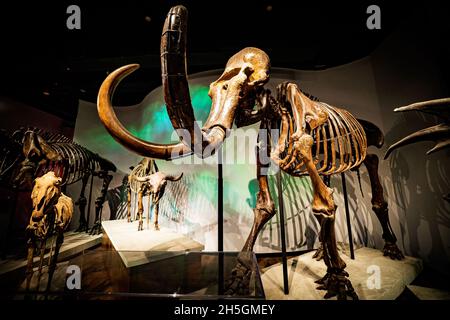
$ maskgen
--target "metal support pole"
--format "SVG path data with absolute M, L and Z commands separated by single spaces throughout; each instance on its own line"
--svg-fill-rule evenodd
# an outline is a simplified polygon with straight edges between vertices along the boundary
M 344 201 L 345 207 L 347 226 L 348 232 L 348 236 L 350 249 L 350 253 L 351 259 L 355 259 L 353 243 L 352 231 L 350 215 L 348 201 L 347 191 L 346 186 L 346 181 L 345 174 L 343 171 L 341 174 L 342 181 L 342 185 L 344 197 Z
M 223 178 L 222 155 L 222 147 L 217 150 L 218 155 L 217 160 L 218 158 L 218 256 L 218 279 L 219 295 L 224 294 L 224 263 L 223 240 Z
M 288 274 L 287 265 L 286 242 L 285 226 L 284 211 L 283 193 L 282 189 L 281 176 L 281 170 L 279 169 L 277 173 L 277 178 L 278 200 L 279 204 L 280 226 L 281 243 L 282 253 L 282 257 L 283 279 L 284 293 L 289 295 Z
M 86 233 L 90 232 L 89 231 L 90 214 L 91 208 L 92 191 L 93 187 L 94 173 L 93 171 L 91 174 L 91 180 L 89 194 L 88 204 L 87 211 L 86 216 L 87 214 L 86 221 L 87 224 Z

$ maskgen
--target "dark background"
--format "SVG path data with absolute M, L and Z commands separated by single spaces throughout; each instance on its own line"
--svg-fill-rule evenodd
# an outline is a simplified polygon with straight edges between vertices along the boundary
M 448 75 L 449 33 L 448 12 L 442 3 L 430 2 L 420 3 L 401 1 L 364 1 L 356 3 L 341 1 L 328 2 L 306 1 L 154 1 L 131 0 L 121 1 L 65 1 L 2 2 L 0 11 L 1 57 L 0 63 L 1 77 L 0 95 L 4 96 L 51 113 L 63 119 L 69 127 L 74 126 L 79 98 L 95 102 L 99 86 L 109 72 L 120 66 L 130 63 L 141 63 L 141 70 L 128 77 L 113 102 L 118 105 L 129 105 L 138 103 L 145 95 L 161 83 L 160 76 L 159 43 L 163 22 L 170 7 L 180 3 L 189 9 L 188 50 L 188 73 L 223 67 L 230 56 L 242 48 L 248 46 L 260 47 L 268 53 L 272 61 L 272 66 L 314 70 L 326 68 L 350 62 L 368 55 L 409 15 L 419 13 L 420 18 L 429 21 L 430 29 L 429 36 L 434 38 L 443 45 L 441 66 Z M 381 9 L 382 30 L 370 30 L 366 29 L 367 7 L 371 4 L 378 4 Z M 66 26 L 67 15 L 66 10 L 72 3 L 81 7 L 81 30 L 68 30 Z

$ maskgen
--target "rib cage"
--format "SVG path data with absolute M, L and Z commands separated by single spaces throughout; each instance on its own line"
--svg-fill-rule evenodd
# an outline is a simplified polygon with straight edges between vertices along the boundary
M 149 170 L 141 163 L 138 164 L 131 172 L 129 176 L 129 182 L 130 188 L 132 192 L 137 194 L 138 193 L 140 188 L 143 183 L 136 180 L 134 177 L 144 177 L 154 173 L 158 171 L 157 170 L 155 163 L 152 159 L 152 164 L 150 170 Z
M 116 171 L 114 164 L 74 142 L 70 138 L 58 133 L 51 133 L 38 128 L 33 128 L 32 130 L 42 137 L 50 146 L 55 151 L 63 158 L 63 166 L 51 162 L 47 164 L 46 168 L 43 168 L 44 171 L 55 170 L 60 170 L 59 176 L 63 178 L 63 185 L 73 184 L 82 179 L 84 175 L 102 171 Z
M 44 139 L 49 146 L 63 159 L 60 161 L 49 161 L 38 169 L 36 177 L 43 175 L 49 171 L 54 171 L 57 175 L 63 178 L 62 185 L 67 185 L 72 184 L 80 180 L 86 174 L 90 174 L 101 171 L 117 171 L 114 164 L 74 142 L 69 138 L 61 134 L 49 132 L 39 128 L 31 127 L 26 129 L 22 128 L 14 132 L 8 139 L 20 147 L 10 151 L 18 154 L 15 156 L 17 160 L 22 158 L 21 149 L 23 144 L 22 137 L 26 131 L 32 131 Z
M 50 145 L 52 149 L 56 151 L 63 159 L 64 164 L 62 167 L 50 162 L 44 170 L 51 170 L 60 169 L 60 176 L 63 177 L 63 183 L 68 185 L 76 182 L 82 179 L 83 176 L 87 174 L 91 174 L 102 171 L 116 171 L 115 167 L 112 163 L 96 154 L 77 144 L 72 142 L 73 143 L 54 143 Z
M 103 166 L 102 163 L 104 159 L 102 159 L 97 155 L 82 147 L 74 143 L 59 143 L 50 144 L 51 148 L 63 158 L 64 165 L 60 166 L 54 163 L 49 163 L 44 170 L 59 170 L 59 176 L 63 177 L 63 184 L 71 184 L 78 181 L 86 174 L 101 171 Z
M 313 161 L 320 175 L 331 175 L 347 171 L 360 165 L 366 156 L 367 142 L 366 136 L 363 128 L 356 118 L 347 111 L 343 109 L 331 106 L 322 102 L 314 102 L 329 116 L 325 123 L 310 131 L 306 127 L 306 133 L 310 134 L 314 141 L 312 148 Z M 279 158 L 285 158 L 292 153 L 294 140 L 290 138 L 296 129 L 291 112 L 284 112 L 282 116 L 280 132 L 281 130 L 280 139 L 277 145 L 284 144 Z M 281 168 L 292 176 L 300 176 L 308 174 L 301 157 L 297 157 L 289 162 L 287 166 Z
M 39 128 L 31 127 L 27 128 L 29 129 L 21 128 L 12 133 L 7 133 L 6 130 L 1 130 L 0 135 L 0 146 L 1 150 L 0 157 L 0 180 L 7 172 L 11 173 L 11 169 L 20 161 L 20 156 L 22 145 L 22 138 L 24 133 L 28 130 L 34 132 L 43 138 L 46 142 L 50 143 L 72 143 L 71 139 L 61 134 L 57 133 L 52 133 Z
M 63 135 L 62 134 L 49 132 L 39 128 L 29 128 L 28 130 L 32 131 L 39 135 L 40 136 L 48 143 L 74 143 L 71 139 Z

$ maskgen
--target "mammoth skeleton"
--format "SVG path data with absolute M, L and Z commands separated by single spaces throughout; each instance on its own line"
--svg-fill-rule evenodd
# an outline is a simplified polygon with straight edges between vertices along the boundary
M 61 192 L 62 178 L 56 176 L 54 172 L 51 171 L 40 177 L 35 179 L 35 184 L 33 188 L 31 196 L 33 204 L 33 209 L 27 229 L 28 241 L 28 249 L 26 279 L 26 289 L 29 290 L 33 272 L 33 261 L 34 253 L 38 246 L 40 251 L 37 284 L 39 284 L 42 273 L 47 242 L 52 236 L 56 236 L 55 248 L 51 243 L 48 261 L 48 275 L 47 290 L 49 290 L 61 246 L 64 240 L 64 232 L 70 224 L 73 214 L 73 200 Z
M 115 139 L 130 150 L 146 157 L 169 160 L 193 154 L 203 158 L 211 155 L 219 148 L 235 122 L 238 127 L 260 122 L 260 132 L 256 149 L 257 157 L 256 171 L 259 188 L 252 229 L 242 249 L 243 252 L 252 251 L 259 233 L 263 227 L 275 214 L 275 206 L 269 191 L 267 170 L 271 163 L 262 160 L 268 157 L 286 173 L 296 176 L 309 175 L 313 188 L 312 210 L 320 224 L 321 255 L 327 267 L 327 274 L 317 282 L 327 291 L 326 298 L 338 295 L 338 299 L 358 298 L 345 270 L 346 265 L 339 255 L 337 248 L 334 229 L 336 206 L 333 199 L 333 190 L 326 186 L 322 178 L 357 167 L 363 163 L 367 166 L 373 192 L 372 199 L 373 209 L 382 224 L 385 243 L 384 254 L 400 260 L 403 256 L 396 244 L 396 239 L 389 222 L 388 209 L 378 175 L 378 156 L 366 153 L 369 145 L 380 147 L 383 143 L 383 135 L 375 125 L 355 119 L 348 111 L 311 99 L 299 89 L 298 85 L 289 81 L 278 86 L 276 99 L 264 86 L 269 80 L 270 60 L 266 53 L 259 49 L 250 47 L 240 51 L 229 59 L 221 76 L 210 85 L 209 93 L 212 103 L 209 117 L 201 129 L 195 120 L 190 98 L 186 70 L 187 9 L 181 5 L 170 9 L 164 24 L 161 41 L 161 59 L 163 91 L 169 117 L 181 141 L 174 144 L 160 144 L 144 141 L 132 135 L 118 120 L 112 107 L 111 97 L 116 87 L 121 80 L 140 66 L 135 64 L 124 66 L 111 73 L 104 81 L 99 91 L 97 104 L 99 117 L 106 128 Z M 264 132 L 279 131 L 279 138 L 264 137 Z
M 157 171 L 156 164 L 153 159 L 145 158 L 133 169 L 128 177 L 127 215 L 128 222 L 131 222 L 131 204 L 132 192 L 137 195 L 137 215 L 139 222 L 138 231 L 143 230 L 143 214 L 144 210 L 143 203 L 143 197 L 148 196 L 153 206 L 154 210 L 154 226 L 155 230 L 159 230 L 158 215 L 159 217 L 159 200 L 163 197 L 168 180 L 173 182 L 178 181 L 182 178 L 183 174 L 182 172 L 179 176 L 175 176 Z M 147 229 L 150 221 L 150 208 L 149 206 L 147 222 Z

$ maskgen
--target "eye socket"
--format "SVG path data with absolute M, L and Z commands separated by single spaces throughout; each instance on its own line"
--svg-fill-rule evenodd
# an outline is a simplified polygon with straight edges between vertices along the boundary
M 228 84 L 224 84 L 222 88 L 223 90 L 227 90 L 228 88 Z
M 239 68 L 235 68 L 228 70 L 223 74 L 222 75 L 216 82 L 221 81 L 225 81 L 229 80 L 239 74 L 239 73 L 241 69 Z

